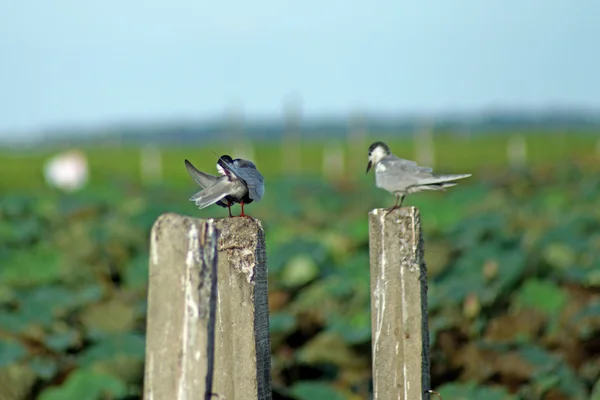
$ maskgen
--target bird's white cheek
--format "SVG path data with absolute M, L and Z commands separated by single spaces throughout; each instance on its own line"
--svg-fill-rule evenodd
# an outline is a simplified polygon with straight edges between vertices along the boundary
M 376 163 L 377 163 L 383 159 L 386 155 L 385 151 L 382 149 L 378 147 L 373 152 L 371 156 L 373 162 Z

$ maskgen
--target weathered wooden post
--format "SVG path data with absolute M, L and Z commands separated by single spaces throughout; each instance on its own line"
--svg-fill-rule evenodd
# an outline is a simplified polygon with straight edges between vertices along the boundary
M 373 366 L 373 400 L 410 400 L 429 399 L 430 380 L 429 369 L 429 345 L 427 295 L 427 272 L 423 257 L 423 244 L 419 211 L 414 207 L 403 207 L 392 212 L 386 216 L 387 209 L 373 209 L 369 214 L 372 338 Z
M 236 218 L 203 220 L 172 214 L 164 214 L 154 224 L 151 235 L 150 267 L 144 400 L 247 399 L 271 399 L 267 279 L 264 233 L 260 221 L 249 218 Z

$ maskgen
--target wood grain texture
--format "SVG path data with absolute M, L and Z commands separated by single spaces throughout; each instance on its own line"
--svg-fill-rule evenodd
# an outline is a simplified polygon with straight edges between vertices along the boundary
M 375 209 L 369 213 L 370 266 L 371 286 L 372 338 L 374 400 L 408 400 L 429 399 L 430 380 L 429 375 L 429 344 L 427 298 L 427 272 L 423 256 L 423 244 L 419 211 L 413 207 L 404 207 L 393 211 L 386 216 L 386 209 Z
M 259 221 L 248 218 L 236 218 L 216 220 L 203 220 L 172 214 L 165 214 L 158 219 L 151 230 L 150 266 L 144 398 L 148 400 L 237 399 L 271 399 L 267 279 L 264 232 Z

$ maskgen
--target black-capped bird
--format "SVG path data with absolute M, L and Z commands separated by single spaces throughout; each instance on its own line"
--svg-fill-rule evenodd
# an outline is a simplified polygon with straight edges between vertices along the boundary
M 213 204 L 228 208 L 230 217 L 232 217 L 231 210 L 231 206 L 237 203 L 241 204 L 241 212 L 240 216 L 246 216 L 244 212 L 244 205 L 261 200 L 264 194 L 264 178 L 256 168 L 255 164 L 248 160 L 239 159 L 233 159 L 228 155 L 223 155 L 218 160 L 217 165 L 218 177 L 201 171 L 196 168 L 186 158 L 185 163 L 187 171 L 197 184 L 204 189 L 193 195 L 190 199 L 201 209 L 209 206 Z
M 379 141 L 374 143 L 369 147 L 368 156 L 367 174 L 374 165 L 375 170 L 376 186 L 389 192 L 396 196 L 396 203 L 389 209 L 386 215 L 393 210 L 402 206 L 403 201 L 406 195 L 426 190 L 441 190 L 457 185 L 453 181 L 471 176 L 471 174 L 434 174 L 432 168 L 418 166 L 416 162 L 400 158 L 391 153 L 390 148 L 384 143 Z

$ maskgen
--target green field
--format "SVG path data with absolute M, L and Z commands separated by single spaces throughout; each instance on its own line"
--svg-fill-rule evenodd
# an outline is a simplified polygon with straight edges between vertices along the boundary
M 507 162 L 507 141 L 517 133 L 466 137 L 447 134 L 435 135 L 435 167 L 442 172 L 471 172 L 474 176 L 443 193 L 421 193 L 408 196 L 404 204 L 418 207 L 422 215 L 429 286 L 432 385 L 446 400 L 467 399 L 517 400 L 542 399 L 600 399 L 600 160 L 597 133 L 526 133 L 527 165 L 511 169 Z M 140 180 L 140 149 L 100 147 L 83 149 L 89 158 L 91 181 L 81 192 L 67 194 L 43 187 L 42 163 L 58 149 L 1 149 L 0 202 L 0 399 L 140 399 L 143 373 L 149 229 L 161 213 L 172 212 L 201 217 L 225 217 L 228 210 L 220 208 L 197 209 L 187 199 L 196 189 L 182 164 L 187 157 L 202 170 L 214 170 L 216 154 L 233 153 L 230 146 L 214 142 L 203 148 L 163 148 L 163 183 L 144 186 Z M 372 174 L 365 175 L 367 145 L 378 138 L 372 134 L 362 144 L 350 143 L 345 149 L 346 168 L 340 178 L 323 178 L 322 155 L 334 142 L 303 142 L 301 175 L 284 176 L 281 144 L 255 143 L 255 162 L 266 178 L 265 200 L 248 206 L 245 211 L 264 222 L 267 244 L 274 399 L 315 400 L 370 398 L 370 304 L 367 213 L 373 208 L 392 206 L 395 197 L 374 187 Z M 416 146 L 411 139 L 386 140 L 397 155 L 414 159 Z
M 515 132 L 502 134 L 473 135 L 469 138 L 456 134 L 440 133 L 435 135 L 434 149 L 435 167 L 448 172 L 469 171 L 500 172 L 507 168 L 507 143 L 511 137 L 524 135 L 527 148 L 528 164 L 534 166 L 581 159 L 593 160 L 597 155 L 599 133 L 589 132 L 554 133 L 534 132 Z M 98 146 L 83 148 L 89 161 L 92 183 L 107 183 L 118 177 L 138 181 L 140 177 L 140 159 L 141 149 L 136 147 Z M 61 149 L 49 149 L 17 150 L 0 148 L 0 162 L 4 172 L 0 178 L 0 189 L 11 190 L 21 188 L 30 188 L 43 185 L 42 165 L 50 156 Z M 332 146 L 338 146 L 343 150 L 346 162 L 345 175 L 351 179 L 364 174 L 367 148 L 370 143 L 381 138 L 371 133 L 362 143 L 345 143 L 341 141 L 318 141 L 304 142 L 301 147 L 301 175 L 306 176 L 322 176 L 323 151 Z M 208 170 L 214 170 L 216 155 L 232 152 L 232 146 L 225 143 L 214 142 L 203 145 L 180 147 L 167 147 L 162 150 L 163 177 L 167 184 L 182 185 L 190 180 L 183 166 L 183 159 L 188 158 L 195 164 Z M 256 162 L 267 178 L 281 176 L 284 154 L 281 143 L 253 142 Z M 403 158 L 416 159 L 416 146 L 411 137 L 403 139 L 386 140 L 395 153 Z

